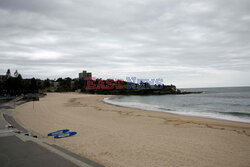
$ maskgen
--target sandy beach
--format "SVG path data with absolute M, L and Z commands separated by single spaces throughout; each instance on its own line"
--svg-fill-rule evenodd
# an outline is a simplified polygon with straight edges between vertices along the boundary
M 245 167 L 250 166 L 250 124 L 194 117 L 190 117 L 164 113 L 160 112 L 147 111 L 110 105 L 100 101 L 105 97 L 110 97 L 105 95 L 94 95 L 70 93 L 50 93 L 34 104 L 34 111 L 32 102 L 25 103 L 13 110 L 13 115 L 16 121 L 28 130 L 36 134 L 45 141 L 51 144 L 55 144 L 80 155 L 84 156 L 108 167 L 164 167 L 169 166 L 173 167 L 177 166 L 204 167 L 202 166 L 225 167 Z M 47 135 L 50 131 L 66 128 L 79 132 L 76 136 L 55 140 Z

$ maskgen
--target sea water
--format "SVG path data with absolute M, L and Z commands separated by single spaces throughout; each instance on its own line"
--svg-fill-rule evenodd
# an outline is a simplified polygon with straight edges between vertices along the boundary
M 155 111 L 165 112 L 183 115 L 203 117 L 213 118 L 241 122 L 250 123 L 250 87 L 224 87 L 222 88 L 200 88 L 184 89 L 180 89 L 183 91 L 200 92 L 200 91 L 204 92 L 200 94 L 166 95 L 161 95 L 139 96 L 120 96 L 113 98 L 106 98 L 102 101 L 112 104 L 127 107 L 136 108 Z

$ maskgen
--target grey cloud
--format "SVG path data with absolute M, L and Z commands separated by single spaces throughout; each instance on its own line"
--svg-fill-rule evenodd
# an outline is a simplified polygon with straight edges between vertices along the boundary
M 89 0 L 56 0 L 52 1 L 44 0 L 17 0 L 0 0 L 0 7 L 0 72 L 5 73 L 8 68 L 17 69 L 27 77 L 55 78 L 61 76 L 77 77 L 77 73 L 83 68 L 92 71 L 95 76 L 104 78 L 111 77 L 125 78 L 126 76 L 151 77 L 162 77 L 167 83 L 171 82 L 181 87 L 210 86 L 225 86 L 248 85 L 250 81 L 246 75 L 250 72 L 250 39 L 250 2 L 246 0 L 213 0 L 209 1 L 193 0 L 189 1 L 179 0 L 142 0 L 138 1 L 126 0 L 95 1 Z

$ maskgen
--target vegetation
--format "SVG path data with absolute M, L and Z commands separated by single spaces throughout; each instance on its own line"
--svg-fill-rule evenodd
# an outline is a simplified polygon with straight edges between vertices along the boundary
M 179 90 L 173 85 L 166 85 L 168 86 L 162 85 L 150 85 L 149 83 L 145 82 L 146 83 L 141 82 L 140 84 L 129 83 L 124 81 L 121 85 L 118 86 L 121 88 L 117 89 L 118 84 L 116 83 L 112 89 L 107 89 L 107 80 L 103 80 L 102 86 L 98 86 L 100 83 L 97 79 L 95 82 L 98 83 L 97 85 L 97 87 L 101 89 L 84 89 L 84 92 L 94 94 L 104 94 L 123 95 L 154 95 L 173 94 L 181 94 L 183 93 Z
M 89 89 L 87 86 L 87 81 L 82 79 L 72 79 L 68 77 L 63 79 L 64 78 L 59 78 L 56 80 L 49 80 L 51 79 L 42 80 L 33 78 L 29 79 L 23 79 L 16 69 L 14 76 L 11 75 L 11 71 L 8 69 L 5 76 L 0 78 L 0 95 L 8 96 L 12 96 L 31 93 L 54 92 L 72 92 L 76 91 L 81 92 L 95 94 L 103 94 L 126 95 L 151 95 L 174 94 L 181 94 L 194 93 L 192 92 L 182 92 L 173 85 L 151 85 L 147 82 L 138 84 L 122 81 L 118 83 L 117 81 L 111 80 L 104 80 L 98 79 L 94 81 L 96 85 L 96 89 Z
M 22 74 L 19 74 L 17 70 L 15 71 L 14 76 L 11 75 L 11 71 L 8 69 L 5 75 L 0 77 L 0 95 L 3 96 L 14 96 L 24 94 L 32 93 L 51 92 L 68 92 L 75 91 L 79 89 L 83 91 L 86 84 L 86 81 L 75 79 L 68 78 L 62 79 L 64 78 L 59 78 L 56 80 L 52 80 L 48 79 L 44 80 L 32 78 L 30 79 L 23 79 L 21 75 Z
M 19 95 L 23 93 L 34 93 L 38 92 L 40 82 L 34 78 L 30 79 L 23 79 L 21 75 L 17 71 L 14 73 L 14 77 L 11 76 L 10 70 L 8 70 L 4 78 L 0 80 L 0 94 L 3 95 Z

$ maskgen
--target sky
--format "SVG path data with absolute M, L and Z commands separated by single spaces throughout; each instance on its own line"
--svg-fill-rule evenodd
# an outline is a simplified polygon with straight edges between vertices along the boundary
M 84 69 L 92 72 L 94 77 L 103 78 L 126 79 L 126 77 L 135 77 L 139 79 L 153 79 L 162 78 L 165 84 L 173 84 L 180 88 L 191 87 L 250 86 L 250 0 L 244 0 L 116 0 L 15 0 L 0 0 L 0 74 L 5 74 L 7 69 L 11 69 L 12 75 L 16 69 L 25 78 L 34 77 L 44 79 L 48 78 L 53 79 L 60 77 L 78 78 L 78 73 Z

